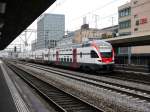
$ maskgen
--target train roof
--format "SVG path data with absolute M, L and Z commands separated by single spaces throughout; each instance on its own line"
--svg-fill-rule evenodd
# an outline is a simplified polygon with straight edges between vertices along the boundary
M 93 45 L 93 44 L 101 46 L 111 46 L 111 44 L 103 40 L 94 40 L 92 41 L 87 41 L 80 44 L 76 44 L 74 43 L 66 45 L 61 45 L 63 46 L 55 47 L 58 49 L 70 48 L 74 48 L 87 47 Z M 54 49 L 55 49 L 56 48 L 54 48 Z
M 83 45 L 86 44 L 91 44 L 89 45 L 94 44 L 102 46 L 111 46 L 111 44 L 103 40 L 94 40 L 92 41 L 88 41 L 83 43 Z

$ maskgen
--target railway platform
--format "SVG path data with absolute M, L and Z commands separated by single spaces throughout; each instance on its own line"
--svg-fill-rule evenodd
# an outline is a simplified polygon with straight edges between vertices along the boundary
M 3 63 L 0 59 L 0 112 L 27 112 L 24 108 L 22 104 L 23 104 L 22 101 L 21 97 L 20 97 L 18 92 L 15 87 L 8 75 L 6 70 L 5 69 L 4 65 L 3 67 Z
M 4 75 L 2 69 L 2 63 L 0 60 L 0 111 L 3 112 L 17 112 L 16 106 L 15 105 L 11 94 L 7 84 L 5 80 Z

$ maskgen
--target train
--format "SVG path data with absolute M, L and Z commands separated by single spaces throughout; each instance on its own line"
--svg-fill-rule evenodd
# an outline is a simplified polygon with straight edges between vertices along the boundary
M 101 40 L 94 40 L 92 41 L 84 42 L 81 44 L 75 44 L 56 46 L 58 47 L 47 49 L 43 49 L 30 52 L 23 53 L 19 53 L 18 55 L 18 59 L 21 60 L 41 63 L 50 64 L 58 66 L 62 66 L 77 69 L 81 69 L 91 71 L 99 71 L 103 70 L 108 71 L 113 71 L 114 61 L 114 52 L 113 48 L 111 44 L 105 41 Z

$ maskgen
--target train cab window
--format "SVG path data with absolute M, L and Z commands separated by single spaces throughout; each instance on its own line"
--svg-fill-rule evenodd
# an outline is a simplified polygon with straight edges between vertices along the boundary
M 80 58 L 82 58 L 82 52 L 80 52 Z
M 98 54 L 94 51 L 92 50 L 90 54 L 91 56 L 91 58 L 98 58 Z
M 112 52 L 101 52 L 101 56 L 104 58 L 108 58 L 112 57 Z

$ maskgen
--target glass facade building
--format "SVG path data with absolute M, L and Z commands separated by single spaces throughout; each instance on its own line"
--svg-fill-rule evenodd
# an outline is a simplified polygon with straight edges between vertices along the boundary
M 61 39 L 63 37 L 65 30 L 65 17 L 64 15 L 52 14 L 46 14 L 42 15 L 39 19 L 37 23 L 37 40 L 36 49 L 51 48 L 55 47 L 57 43 L 57 41 Z

